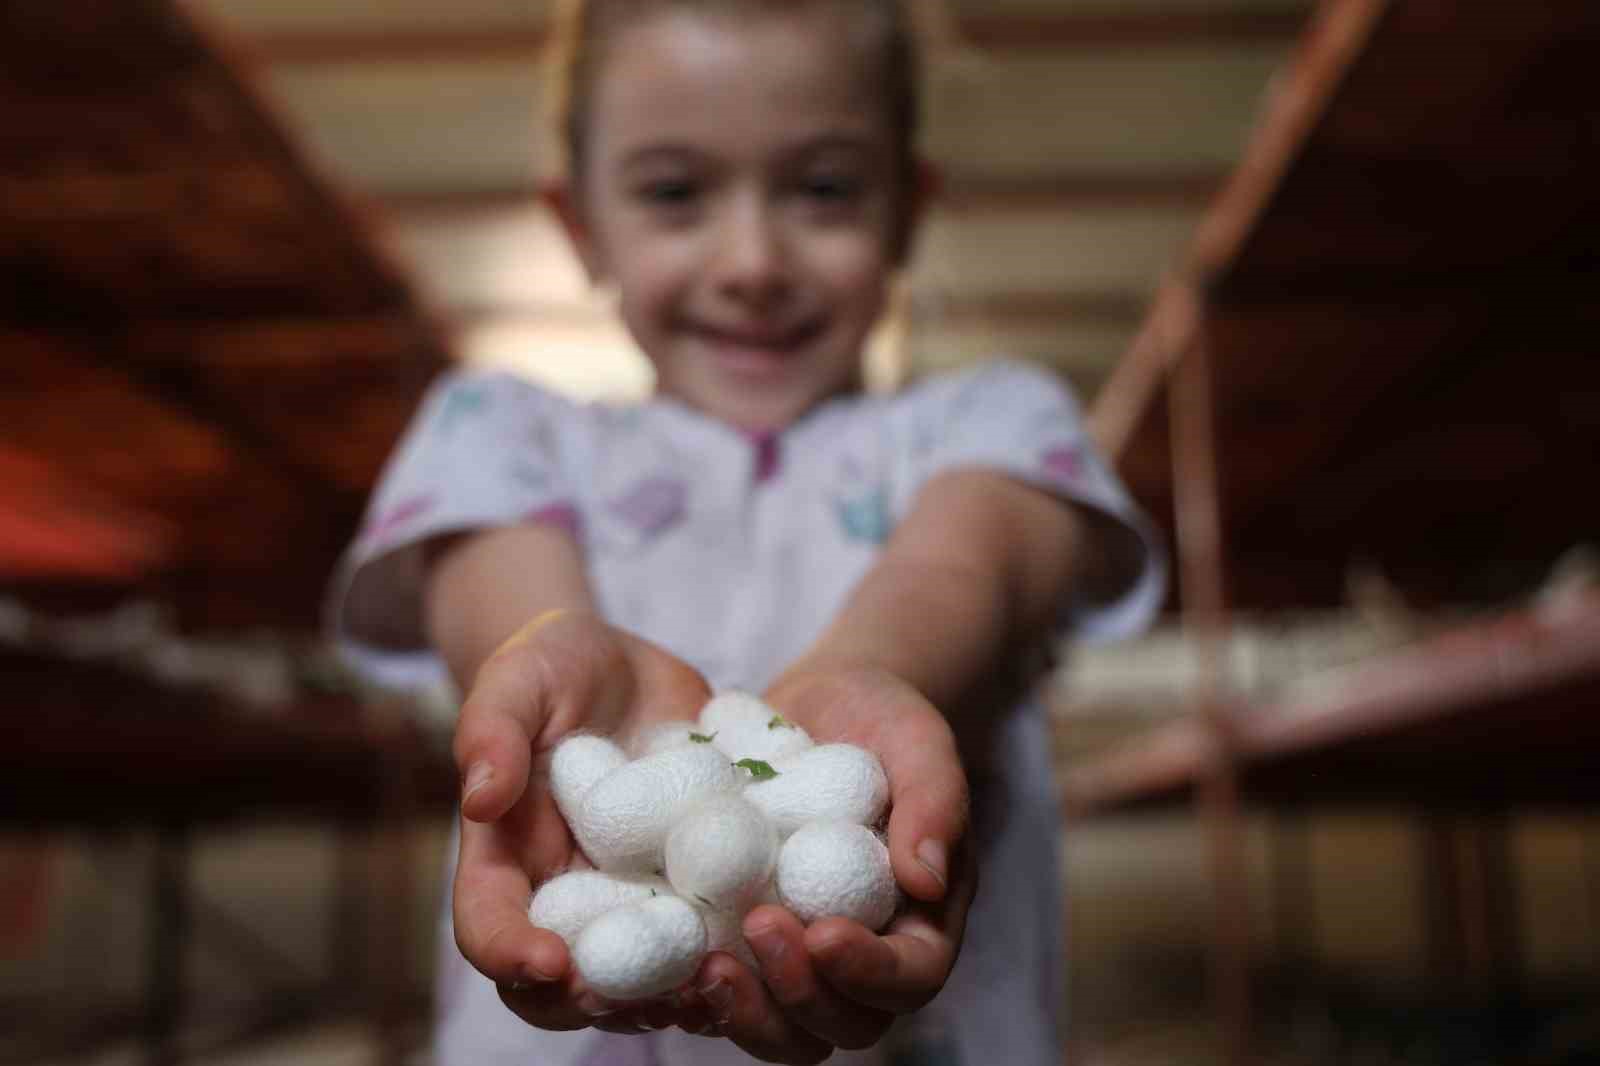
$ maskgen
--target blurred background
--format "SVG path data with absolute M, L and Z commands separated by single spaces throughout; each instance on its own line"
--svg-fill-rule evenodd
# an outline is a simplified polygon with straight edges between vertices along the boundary
M 947 191 L 871 360 L 882 385 L 1003 353 L 1039 361 L 1077 386 L 1100 442 L 1174 546 L 1170 609 L 1149 636 L 1104 649 L 1065 648 L 1047 687 L 1056 724 L 1067 851 L 1070 1063 L 1600 1063 L 1600 481 L 1600 78 L 1600 6 L 1589 0 L 958 0 L 936 13 L 926 143 Z M 506 366 L 579 396 L 621 402 L 647 393 L 650 373 L 585 283 L 537 198 L 546 3 L 529 0 L 0 0 L 0 1049 L 0 1062 L 423 1063 L 434 917 L 453 794 L 447 693 L 401 697 L 359 685 L 318 636 L 323 588 L 383 460 L 430 377 L 455 361 Z

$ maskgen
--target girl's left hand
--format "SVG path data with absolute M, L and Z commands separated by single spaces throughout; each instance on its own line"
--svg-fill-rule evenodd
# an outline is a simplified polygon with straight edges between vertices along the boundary
M 771 705 L 821 741 L 852 743 L 874 752 L 889 778 L 891 808 L 887 839 L 894 873 L 910 904 L 879 935 L 846 918 L 825 918 L 807 927 L 783 907 L 768 905 L 753 909 L 742 927 L 763 969 L 760 977 L 727 954 L 714 953 L 694 980 L 711 1024 L 754 1056 L 777 1062 L 815 1062 L 837 1048 L 863 1048 L 877 1043 L 896 1015 L 920 1009 L 941 990 L 956 960 L 977 878 L 976 862 L 967 839 L 969 792 L 954 736 L 944 717 L 910 685 L 878 669 L 855 666 L 787 674 L 764 696 Z

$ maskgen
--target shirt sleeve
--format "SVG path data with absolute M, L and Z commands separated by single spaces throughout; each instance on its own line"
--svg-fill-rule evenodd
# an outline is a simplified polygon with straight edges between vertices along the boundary
M 328 629 L 345 660 L 376 681 L 406 686 L 436 682 L 437 659 L 424 648 L 398 649 L 374 641 L 375 620 L 383 620 L 382 629 L 421 632 L 423 546 L 429 539 L 450 533 L 548 521 L 578 532 L 577 500 L 563 471 L 563 445 L 579 416 L 578 407 L 512 375 L 459 372 L 445 375 L 433 385 L 382 472 L 358 532 L 335 573 L 327 605 Z
M 1138 576 L 1110 601 L 1081 600 L 1063 605 L 1061 625 L 1085 641 L 1122 639 L 1146 629 L 1159 610 L 1166 590 L 1166 555 L 1159 535 L 1097 451 L 1087 431 L 1075 396 L 1058 376 L 1042 368 L 1015 361 L 994 360 L 931 382 L 913 414 L 913 476 L 918 485 L 947 470 L 970 467 L 990 468 L 1112 518 L 1136 538 L 1140 553 Z

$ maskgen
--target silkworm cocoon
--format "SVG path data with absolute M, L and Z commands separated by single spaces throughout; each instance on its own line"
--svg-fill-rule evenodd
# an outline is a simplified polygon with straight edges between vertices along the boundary
M 618 876 L 597 870 L 578 870 L 561 874 L 544 883 L 533 895 L 529 908 L 529 918 L 533 925 L 555 932 L 572 948 L 583 928 L 600 915 L 623 905 L 671 893 L 670 887 L 663 879 L 651 876 L 641 877 Z
M 754 972 L 760 974 L 760 966 L 742 931 L 742 922 L 747 912 L 735 910 L 721 910 L 709 908 L 698 908 L 707 936 L 706 951 L 723 951 L 733 955 Z
M 612 909 L 592 920 L 579 934 L 572 956 L 588 987 L 613 1000 L 635 1000 L 663 994 L 684 983 L 694 974 L 706 949 L 706 930 L 699 913 L 688 902 L 676 896 L 664 895 Z
M 706 907 L 743 912 L 758 902 L 771 877 L 778 847 L 778 836 L 766 814 L 739 796 L 731 793 L 710 799 L 686 813 L 668 832 L 664 849 L 665 876 L 677 894 Z
M 619 746 L 607 738 L 591 734 L 574 734 L 563 739 L 552 752 L 549 770 L 551 790 L 559 810 L 570 825 L 584 795 L 603 778 L 627 763 L 627 757 Z
M 900 900 L 886 846 L 871 829 L 852 822 L 831 820 L 808 823 L 794 832 L 782 846 L 777 862 L 776 883 L 781 902 L 806 924 L 828 915 L 850 918 L 875 931 L 881 929 L 892 916 Z
M 766 813 L 783 837 L 809 822 L 821 820 L 843 820 L 862 825 L 875 825 L 883 815 L 888 803 L 888 782 L 881 766 L 873 753 L 849 744 L 827 744 L 813 747 L 781 762 L 776 776 L 747 784 L 743 796 Z
M 581 848 L 597 867 L 612 872 L 651 872 L 661 867 L 666 836 L 673 824 L 695 804 L 718 793 L 737 792 L 742 776 L 721 752 L 707 744 L 688 744 L 629 762 L 604 777 L 589 790 L 567 822 Z
M 638 758 L 654 754 L 694 742 L 690 737 L 702 734 L 699 725 L 692 721 L 675 721 L 656 725 L 647 730 L 633 746 L 633 756 Z
M 700 733 L 712 737 L 712 742 L 733 760 L 754 759 L 769 762 L 796 754 L 813 746 L 812 737 L 801 727 L 788 721 L 758 697 L 736 690 L 730 690 L 718 694 L 703 707 L 699 717 Z

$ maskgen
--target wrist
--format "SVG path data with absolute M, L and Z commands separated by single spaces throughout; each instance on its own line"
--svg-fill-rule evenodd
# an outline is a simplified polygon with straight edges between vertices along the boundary
M 543 635 L 556 626 L 564 626 L 578 621 L 603 622 L 594 610 L 576 606 L 562 606 L 541 611 L 519 627 L 508 637 L 496 646 L 485 661 L 489 661 L 514 652 Z

